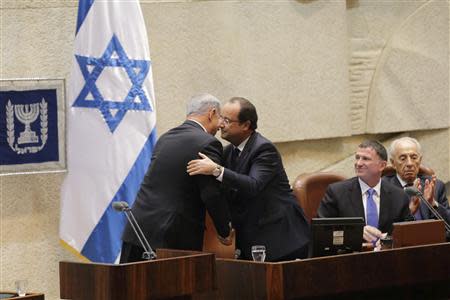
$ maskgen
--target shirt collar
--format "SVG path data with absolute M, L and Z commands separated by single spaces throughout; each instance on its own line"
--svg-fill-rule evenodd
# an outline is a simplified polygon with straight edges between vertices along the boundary
M 408 183 L 401 178 L 398 174 L 397 172 L 396 176 L 400 183 L 403 188 L 405 188 L 405 187 Z
M 250 137 L 250 136 L 248 137 L 240 144 L 236 147 L 234 148 L 238 148 L 240 151 L 241 152 L 242 152 Z
M 368 186 L 365 182 L 358 177 L 358 179 L 361 189 L 362 194 L 364 194 L 371 188 L 376 191 L 376 195 L 380 195 L 381 182 L 381 178 L 378 183 L 373 187 Z
M 191 121 L 197 123 L 200 127 L 201 125 L 202 130 L 203 129 L 206 133 L 207 131 L 203 125 L 199 122 L 193 119 L 188 119 Z

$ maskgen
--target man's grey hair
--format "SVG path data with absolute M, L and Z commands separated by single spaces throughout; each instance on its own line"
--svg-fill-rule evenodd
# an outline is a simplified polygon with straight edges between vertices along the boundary
M 416 146 L 416 149 L 419 155 L 422 155 L 421 145 L 420 144 L 416 139 L 409 137 L 403 137 L 398 139 L 397 139 L 392 142 L 389 148 L 389 154 L 390 158 L 396 157 L 395 156 L 396 149 L 398 145 L 399 144 L 405 142 L 412 144 Z
M 217 98 L 212 95 L 204 93 L 205 94 L 201 94 L 193 96 L 188 102 L 186 108 L 186 114 L 187 116 L 195 114 L 196 115 L 200 115 L 206 113 L 211 109 L 214 108 L 216 109 L 218 113 L 220 113 L 220 109 L 221 103 Z

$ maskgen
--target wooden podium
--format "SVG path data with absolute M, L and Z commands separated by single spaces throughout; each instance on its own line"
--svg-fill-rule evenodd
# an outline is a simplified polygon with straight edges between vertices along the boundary
M 431 245 L 410 247 L 372 252 L 367 252 L 324 257 L 277 263 L 260 263 L 248 261 L 225 259 L 216 259 L 217 269 L 218 290 L 192 298 L 199 300 L 220 299 L 224 300 L 245 299 L 266 299 L 271 300 L 294 299 L 439 299 L 448 299 L 450 295 L 450 242 Z
M 131 299 L 135 300 L 162 299 L 189 299 L 197 293 L 211 292 L 216 287 L 215 254 L 179 250 L 157 249 L 158 259 L 150 261 L 115 265 L 111 264 L 89 263 L 60 262 L 59 266 L 60 276 L 60 295 L 61 299 L 85 300 L 118 300 Z
M 422 220 L 416 221 L 393 223 L 393 244 L 394 248 L 398 248 L 410 246 L 433 244 L 440 243 L 444 243 L 446 240 L 445 226 L 443 220 Z

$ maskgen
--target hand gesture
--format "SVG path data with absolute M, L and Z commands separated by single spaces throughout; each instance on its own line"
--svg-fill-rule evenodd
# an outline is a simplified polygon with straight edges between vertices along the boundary
M 365 241 L 375 244 L 383 235 L 383 233 L 378 229 L 372 226 L 368 225 L 366 225 L 365 227 L 364 225 L 363 237 Z
M 409 208 L 412 215 L 414 215 L 417 211 L 420 205 L 420 201 L 419 197 L 415 196 L 412 196 L 410 199 Z
M 219 240 L 223 245 L 228 246 L 232 245 L 234 239 L 235 233 L 235 231 L 232 227 L 230 230 L 230 233 L 228 237 L 224 238 L 219 235 L 217 235 L 217 236 Z
M 425 181 L 425 185 L 423 189 L 423 194 L 425 199 L 426 199 L 432 206 L 435 200 L 434 199 L 436 183 L 436 177 L 434 174 L 431 179 L 432 180 L 426 179 Z
M 187 172 L 188 172 L 190 176 L 197 175 L 212 175 L 214 170 L 217 168 L 217 164 L 204 154 L 200 152 L 199 151 L 199 156 L 203 159 L 198 159 L 189 161 L 187 167 Z

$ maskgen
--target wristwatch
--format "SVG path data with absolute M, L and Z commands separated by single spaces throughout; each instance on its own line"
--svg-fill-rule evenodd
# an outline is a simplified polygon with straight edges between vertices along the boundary
M 218 177 L 222 172 L 222 166 L 221 166 L 217 164 L 215 169 L 213 170 L 212 174 L 214 177 Z

